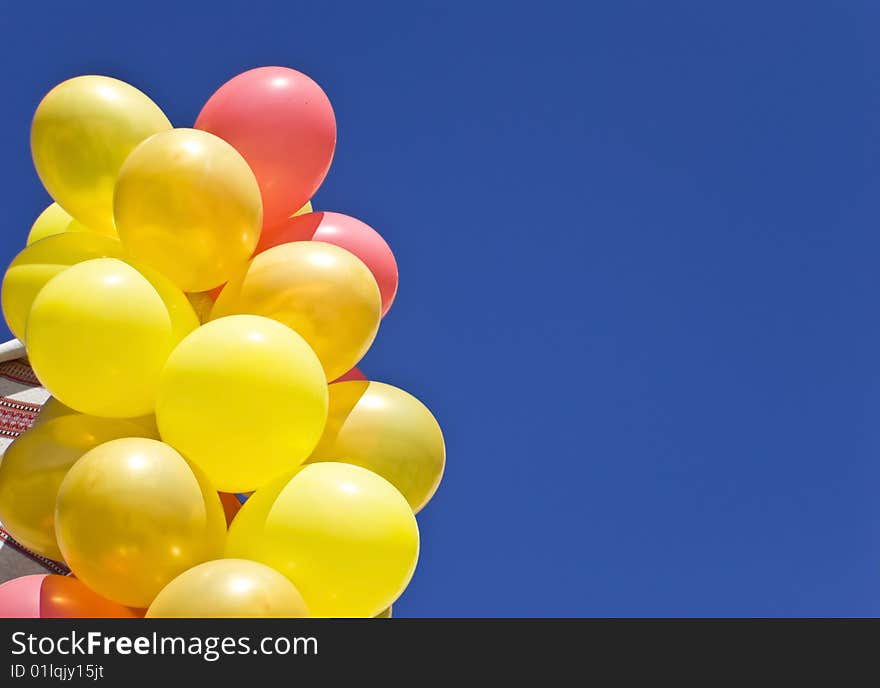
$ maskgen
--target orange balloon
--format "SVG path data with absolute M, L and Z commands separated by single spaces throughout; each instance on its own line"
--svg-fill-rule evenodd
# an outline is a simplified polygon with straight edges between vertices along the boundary
M 42 618 L 135 618 L 139 616 L 134 610 L 101 597 L 76 578 L 52 575 L 47 575 L 43 582 L 40 595 Z

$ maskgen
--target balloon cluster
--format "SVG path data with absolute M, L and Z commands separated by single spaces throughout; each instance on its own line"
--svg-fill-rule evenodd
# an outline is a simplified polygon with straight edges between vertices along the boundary
M 0 464 L 0 520 L 12 536 L 41 555 L 67 563 L 75 578 L 25 577 L 0 586 L 0 616 L 132 616 L 270 616 L 369 617 L 386 614 L 412 577 L 420 548 L 416 514 L 431 498 L 444 472 L 445 448 L 441 430 L 428 408 L 397 387 L 367 380 L 355 367 L 372 343 L 397 291 L 397 264 L 385 240 L 366 223 L 339 213 L 312 211 L 309 201 L 328 173 L 336 143 L 336 121 L 328 98 L 314 80 L 290 68 L 268 67 L 247 71 L 224 84 L 205 104 L 193 128 L 175 128 L 145 93 L 111 77 L 83 76 L 60 83 L 43 98 L 32 121 L 31 144 L 36 171 L 55 202 L 40 215 L 2 282 L 2 310 L 12 332 L 23 341 L 36 376 L 52 395 L 36 424 L 12 443 Z

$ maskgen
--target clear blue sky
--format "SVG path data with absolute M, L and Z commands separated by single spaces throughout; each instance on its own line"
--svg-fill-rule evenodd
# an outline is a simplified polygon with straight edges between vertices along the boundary
M 449 455 L 445 483 L 420 519 L 424 549 L 415 579 L 396 608 L 399 616 L 879 615 L 880 611 L 880 269 L 880 6 L 871 2 L 643 2 L 416 3 L 250 2 L 6 3 L 0 21 L 2 260 L 9 262 L 47 199 L 32 169 L 28 146 L 29 119 L 42 94 L 59 80 L 87 72 L 125 78 L 154 97 L 176 126 L 191 126 L 203 102 L 226 78 L 253 66 L 281 63 L 305 71 L 325 87 L 336 109 L 340 136 L 335 162 L 315 206 L 360 216 L 383 233 L 395 251 L 402 275 L 398 298 L 362 368 L 373 378 L 399 385 L 426 401 L 445 429 Z

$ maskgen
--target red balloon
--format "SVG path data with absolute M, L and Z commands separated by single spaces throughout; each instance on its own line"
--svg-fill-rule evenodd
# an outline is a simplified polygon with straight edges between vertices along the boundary
M 338 382 L 355 381 L 366 381 L 369 379 L 356 366 L 341 376 L 332 382 L 334 383 Z
M 392 251 L 381 235 L 368 225 L 357 219 L 343 214 L 332 212 L 314 212 L 290 218 L 279 226 L 263 230 L 255 254 L 286 242 L 314 240 L 334 244 L 351 252 L 367 265 L 378 283 L 382 302 L 382 317 L 388 312 L 394 300 L 398 286 L 398 267 Z
M 271 227 L 282 222 L 299 209 L 309 200 L 327 175 L 336 146 L 336 121 L 330 101 L 321 88 L 309 77 L 295 70 L 283 67 L 261 67 L 240 74 L 224 84 L 212 95 L 198 116 L 195 127 L 212 133 L 225 140 L 238 150 L 253 170 L 261 191 L 263 206 L 263 227 Z
M 114 603 L 99 596 L 75 578 L 48 574 L 35 574 L 12 579 L 0 585 L 0 618 L 135 618 L 143 616 L 143 612 Z
M 241 502 L 235 494 L 220 492 L 219 494 L 221 503 L 223 507 L 226 519 L 227 527 L 228 527 L 242 506 Z

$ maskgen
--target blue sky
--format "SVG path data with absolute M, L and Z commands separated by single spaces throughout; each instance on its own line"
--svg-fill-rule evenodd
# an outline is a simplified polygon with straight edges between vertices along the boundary
M 227 78 L 250 67 L 278 63 L 305 71 L 323 85 L 336 109 L 339 133 L 336 161 L 314 205 L 358 216 L 382 233 L 395 251 L 402 275 L 398 297 L 362 367 L 371 377 L 401 386 L 427 402 L 445 430 L 449 457 L 445 483 L 421 516 L 422 554 L 416 577 L 396 608 L 400 616 L 808 616 L 880 614 L 880 45 L 876 38 L 880 7 L 870 2 L 755 2 L 327 3 L 250 1 L 246 3 L 7 3 L 0 20 L 0 138 L 3 211 L 0 256 L 7 263 L 22 245 L 31 222 L 48 201 L 29 162 L 28 123 L 39 98 L 55 83 L 80 73 L 108 73 L 150 93 L 177 126 L 191 126 L 204 100 Z

